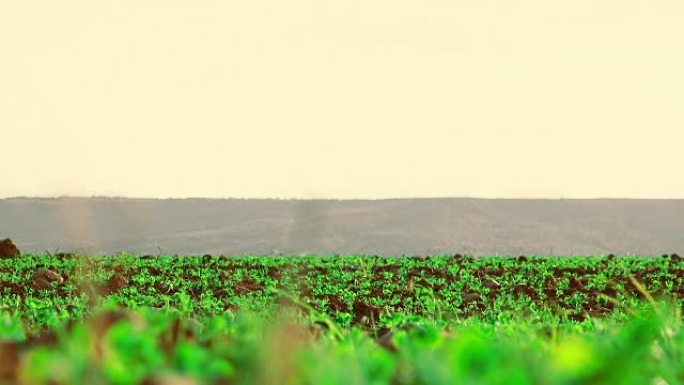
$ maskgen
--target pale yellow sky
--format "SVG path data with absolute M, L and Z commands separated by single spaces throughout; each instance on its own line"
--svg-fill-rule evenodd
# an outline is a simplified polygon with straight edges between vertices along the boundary
M 496 0 L 194 1 L 86 0 L 68 1 L 0 1 L 0 196 L 111 195 L 140 197 L 367 198 L 454 196 L 580 198 L 607 197 L 646 198 L 684 198 L 684 22 L 684 3 L 680 0 Z

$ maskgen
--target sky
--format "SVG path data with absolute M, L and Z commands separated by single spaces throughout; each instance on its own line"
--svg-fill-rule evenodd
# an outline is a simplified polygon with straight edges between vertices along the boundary
M 684 148 L 684 3 L 680 0 L 422 0 L 300 0 L 278 1 L 78 0 L 68 1 L 0 1 L 0 196 L 108 196 L 174 198 L 188 197 L 369 199 L 435 197 L 528 198 L 684 198 L 683 158 Z

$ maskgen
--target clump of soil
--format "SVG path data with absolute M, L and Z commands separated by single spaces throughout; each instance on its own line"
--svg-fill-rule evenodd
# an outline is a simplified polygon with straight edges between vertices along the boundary
M 250 276 L 245 276 L 233 289 L 236 294 L 241 295 L 251 292 L 263 290 L 264 286 L 256 281 Z
M 64 278 L 60 275 L 52 270 L 46 269 L 37 269 L 33 274 L 32 279 L 32 283 L 35 288 L 41 290 L 47 290 L 52 288 L 52 283 L 56 282 L 60 284 L 64 283 Z
M 0 259 L 3 259 L 15 257 L 22 255 L 20 251 L 9 238 L 4 239 L 0 241 Z
M 108 295 L 116 293 L 127 286 L 128 282 L 128 279 L 120 273 L 115 273 L 100 289 L 100 294 L 104 295 Z
M 481 301 L 481 297 L 478 293 L 470 292 L 472 293 L 468 293 L 463 296 L 463 303 L 466 304 L 472 303 Z
M 347 303 L 343 301 L 340 297 L 334 294 L 328 294 L 324 295 L 318 295 L 317 298 L 321 299 L 325 299 L 327 302 L 327 306 L 330 310 L 334 312 L 339 311 L 347 311 L 349 307 Z
M 357 323 L 368 322 L 372 323 L 376 323 L 380 320 L 380 315 L 383 311 L 383 309 L 379 307 L 358 300 L 352 305 L 353 317 L 353 322 Z

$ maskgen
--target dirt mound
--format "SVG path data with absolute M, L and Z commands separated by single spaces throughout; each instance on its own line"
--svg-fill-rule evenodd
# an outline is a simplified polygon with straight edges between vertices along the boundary
M 11 258 L 11 257 L 20 256 L 21 254 L 20 250 L 19 250 L 9 238 L 0 241 L 0 259 Z
M 64 278 L 60 275 L 52 270 L 44 269 L 39 269 L 34 272 L 32 279 L 33 286 L 37 289 L 42 290 L 47 290 L 52 288 L 52 282 L 56 282 L 60 284 L 64 283 Z
M 481 301 L 481 297 L 478 293 L 472 292 L 470 293 L 468 293 L 463 296 L 463 303 L 466 304 L 477 302 Z
M 122 289 L 126 287 L 128 283 L 128 279 L 120 273 L 115 273 L 99 290 L 101 295 L 110 295 L 118 292 Z

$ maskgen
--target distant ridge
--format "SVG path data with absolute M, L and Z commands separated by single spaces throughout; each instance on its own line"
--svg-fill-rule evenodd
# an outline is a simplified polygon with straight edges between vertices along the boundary
M 20 197 L 0 199 L 0 238 L 10 237 L 23 252 L 39 253 L 61 251 L 77 251 L 92 254 L 113 254 L 118 253 L 199 255 L 207 253 L 228 255 L 303 254 L 426 255 L 464 253 L 476 255 L 602 255 L 610 253 L 625 255 L 657 255 L 674 252 L 684 253 L 684 200 L 652 199 L 505 199 L 453 198 L 404 198 L 371 200 L 301 199 L 128 198 L 99 196 L 88 198 L 65 197 L 51 198 Z

